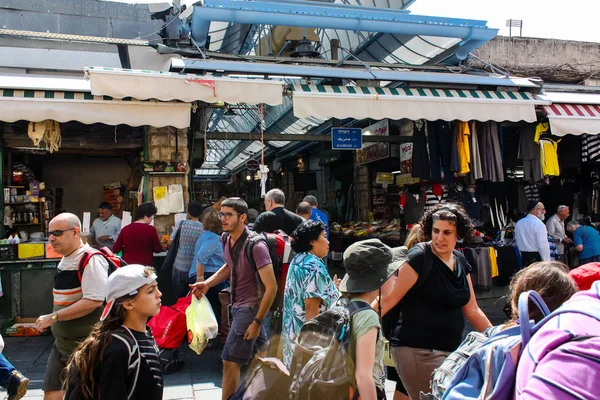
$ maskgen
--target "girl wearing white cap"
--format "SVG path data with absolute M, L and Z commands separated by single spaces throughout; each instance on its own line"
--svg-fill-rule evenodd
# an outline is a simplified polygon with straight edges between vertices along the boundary
M 157 314 L 161 306 L 161 293 L 158 289 L 153 269 L 139 265 L 129 265 L 111 273 L 106 286 L 106 304 L 100 320 L 86 340 L 81 343 L 70 358 L 68 367 L 66 399 L 105 400 L 162 399 L 163 383 L 158 348 L 146 324 L 149 318 Z

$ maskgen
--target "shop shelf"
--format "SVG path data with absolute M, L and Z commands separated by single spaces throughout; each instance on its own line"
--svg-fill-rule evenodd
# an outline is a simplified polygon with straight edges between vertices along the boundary
M 17 223 L 13 224 L 13 226 L 39 226 L 43 225 L 41 223 L 37 223 L 33 224 L 34 223 L 28 224 L 15 224 Z
M 23 202 L 21 203 L 3 203 L 6 205 L 11 205 L 15 206 L 31 204 L 39 204 L 44 202 Z
M 183 175 L 186 173 L 184 172 L 164 172 L 152 171 L 150 172 L 146 172 L 150 175 Z

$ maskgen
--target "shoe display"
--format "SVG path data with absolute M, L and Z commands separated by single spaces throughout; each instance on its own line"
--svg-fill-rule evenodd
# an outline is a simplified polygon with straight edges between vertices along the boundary
M 18 400 L 24 397 L 27 391 L 28 383 L 29 385 L 30 380 L 21 374 L 19 371 L 16 370 L 11 373 L 11 379 L 8 388 L 7 387 L 8 400 Z

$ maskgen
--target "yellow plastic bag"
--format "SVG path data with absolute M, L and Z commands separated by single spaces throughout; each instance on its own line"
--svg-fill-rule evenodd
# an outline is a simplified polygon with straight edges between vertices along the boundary
M 218 326 L 216 318 L 209 302 L 204 295 L 199 299 L 192 295 L 192 301 L 186 310 L 186 321 L 188 332 L 188 343 L 190 348 L 198 354 L 202 352 L 208 344 L 208 340 L 216 337 L 218 333 Z

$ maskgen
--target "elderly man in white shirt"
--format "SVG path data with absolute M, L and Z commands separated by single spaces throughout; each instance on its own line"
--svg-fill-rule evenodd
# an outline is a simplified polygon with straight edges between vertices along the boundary
M 543 204 L 540 202 L 528 202 L 527 208 L 529 211 L 526 217 L 518 221 L 515 227 L 515 238 L 517 246 L 521 253 L 524 268 L 535 262 L 542 261 L 551 261 L 548 237 L 548 232 L 543 221 L 546 212 Z
M 553 240 L 556 243 L 558 256 L 561 261 L 565 262 L 565 244 L 573 244 L 572 240 L 566 235 L 564 222 L 570 215 L 569 207 L 565 205 L 560 205 L 557 209 L 556 214 L 549 218 L 546 224 L 548 234 Z

